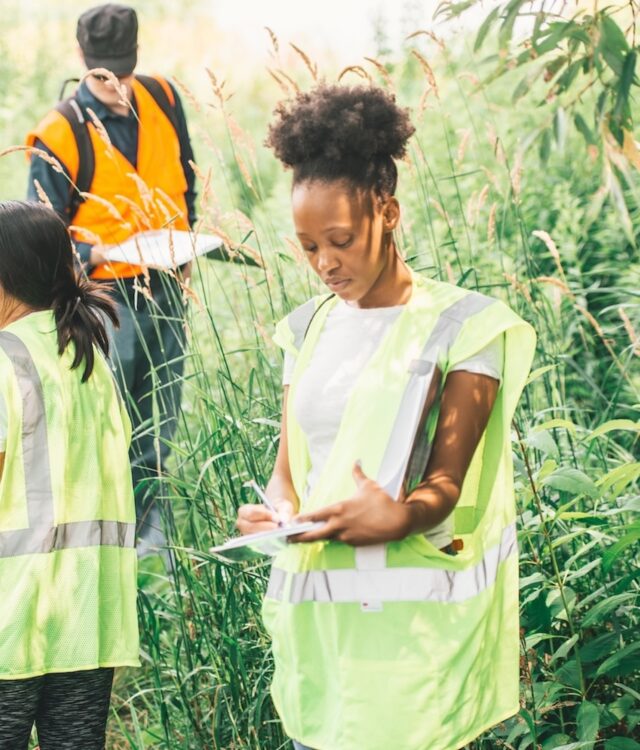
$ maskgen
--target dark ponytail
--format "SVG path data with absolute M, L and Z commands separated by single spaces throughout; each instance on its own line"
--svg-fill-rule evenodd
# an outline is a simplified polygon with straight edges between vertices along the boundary
M 3 292 L 36 310 L 52 309 L 55 315 L 59 355 L 63 353 L 72 341 L 76 350 L 71 367 L 75 369 L 84 363 L 83 382 L 87 381 L 93 370 L 95 359 L 94 344 L 108 356 L 109 348 L 106 320 L 118 325 L 115 303 L 101 285 L 87 279 L 75 266 L 71 241 L 66 226 L 54 211 L 38 203 L 11 201 L 0 203 L 0 286 Z

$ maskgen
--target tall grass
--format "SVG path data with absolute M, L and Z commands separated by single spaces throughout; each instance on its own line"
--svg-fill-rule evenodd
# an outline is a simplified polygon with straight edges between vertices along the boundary
M 638 632 L 639 477 L 638 446 L 638 257 L 607 206 L 594 218 L 588 209 L 599 182 L 599 165 L 584 158 L 571 137 L 557 144 L 546 167 L 541 167 L 527 137 L 540 114 L 524 100 L 513 110 L 502 85 L 489 89 L 477 84 L 475 62 L 463 48 L 450 49 L 426 33 L 408 40 L 405 58 L 364 61 L 341 75 L 344 82 L 370 79 L 394 89 L 401 103 L 411 107 L 418 130 L 400 176 L 403 223 L 397 238 L 411 265 L 422 273 L 501 297 L 536 327 L 538 355 L 513 425 L 521 560 L 522 694 L 520 714 L 473 744 L 474 748 L 604 748 L 610 750 L 640 749 L 640 638 Z M 283 90 L 310 86 L 312 66 L 301 54 L 297 66 L 273 72 L 256 72 L 263 117 L 243 121 L 243 91 L 230 93 L 212 73 L 209 104 L 183 90 L 198 139 L 202 227 L 260 259 L 261 269 L 202 260 L 196 264 L 187 319 L 188 341 L 179 429 L 173 441 L 170 472 L 160 481 L 175 513 L 167 529 L 176 557 L 170 573 L 148 560 L 142 563 L 139 603 L 143 668 L 119 673 L 115 686 L 109 748 L 170 749 L 288 748 L 268 695 L 272 662 L 260 615 L 268 564 L 226 565 L 208 555 L 207 549 L 232 533 L 246 478 L 266 482 L 275 457 L 280 411 L 280 355 L 270 338 L 274 322 L 318 287 L 290 237 L 287 179 L 261 147 L 268 115 Z

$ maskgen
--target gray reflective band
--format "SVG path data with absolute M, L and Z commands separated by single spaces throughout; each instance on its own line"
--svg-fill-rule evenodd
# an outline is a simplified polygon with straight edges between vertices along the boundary
M 135 545 L 135 523 L 96 520 L 92 521 L 71 522 L 52 527 L 39 526 L 23 530 L 0 532 L 0 558 L 15 557 L 20 555 L 49 553 L 63 549 L 104 546 L 113 546 L 132 549 Z
M 307 602 L 335 603 L 404 602 L 427 602 L 458 603 L 473 598 L 495 583 L 501 563 L 517 553 L 516 523 L 504 528 L 500 543 L 486 551 L 482 560 L 476 565 L 464 570 L 457 571 L 425 567 L 400 567 L 375 570 L 343 569 L 315 570 L 290 574 L 279 568 L 273 567 L 266 595 L 270 598 L 292 604 Z
M 46 415 L 42 384 L 29 350 L 17 336 L 6 331 L 0 331 L 0 347 L 12 362 L 22 401 L 22 447 L 28 522 L 28 528 L 8 531 L 0 531 L 0 559 L 28 554 L 48 553 L 63 549 L 96 546 L 135 547 L 135 523 L 130 523 L 106 520 L 81 521 L 54 525 L 54 502 L 49 460 Z
M 423 410 L 441 353 L 446 353 L 455 340 L 466 320 L 496 301 L 479 293 L 470 292 L 444 310 L 440 315 L 424 346 L 419 359 L 412 361 L 409 368 L 410 374 L 378 472 L 378 482 L 394 499 L 398 497 L 407 472 L 408 462 L 412 459 L 411 472 L 425 472 L 432 446 L 425 440 L 418 443 L 413 450 Z
M 309 325 L 314 315 L 316 308 L 315 300 L 311 299 L 297 308 L 288 315 L 288 323 L 294 337 L 294 345 L 297 351 L 300 351 Z
M 41 381 L 32 358 L 25 344 L 16 336 L 3 330 L 0 334 L 0 346 L 11 361 L 15 372 L 22 400 L 22 445 L 28 521 L 30 527 L 36 523 L 48 526 L 53 526 L 53 501 L 51 487 L 46 418 Z

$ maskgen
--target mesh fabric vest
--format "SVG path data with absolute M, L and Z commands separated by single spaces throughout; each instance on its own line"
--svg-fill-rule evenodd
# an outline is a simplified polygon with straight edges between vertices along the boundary
M 335 299 L 315 298 L 293 312 L 277 326 L 275 341 L 297 358 L 288 398 L 288 440 L 291 474 L 304 512 L 350 497 L 355 490 L 351 466 L 360 458 L 366 475 L 376 479 L 394 498 L 399 495 L 416 440 L 422 441 L 425 461 L 437 420 L 436 407 L 422 432 L 418 422 L 437 365 L 445 376 L 451 367 L 475 354 L 501 333 L 505 339 L 503 378 L 487 427 L 474 454 L 455 513 L 455 535 L 465 547 L 455 558 L 435 548 L 420 534 L 399 542 L 357 549 L 337 541 L 290 546 L 275 559 L 263 610 L 264 620 L 273 640 L 275 675 L 271 692 L 288 734 L 306 745 L 322 750 L 457 750 L 483 731 L 518 711 L 518 572 L 510 433 L 510 422 L 530 368 L 535 340 L 533 330 L 504 304 L 480 294 L 415 276 L 412 297 L 355 383 L 327 464 L 309 497 L 305 497 L 305 483 L 310 464 L 306 441 L 293 409 L 295 393 Z
M 90 120 L 87 125 L 95 157 L 95 169 L 87 200 L 81 203 L 72 223 L 74 239 L 95 244 L 99 242 L 106 245 L 122 242 L 137 232 L 169 226 L 182 230 L 188 229 L 186 201 L 184 195 L 187 185 L 180 159 L 180 144 L 174 127 L 146 88 L 134 79 L 132 85 L 139 121 L 137 163 L 135 168 L 118 149 L 109 144 Z M 72 180 L 77 177 L 79 155 L 75 138 L 69 122 L 57 111 L 53 109 L 27 137 L 27 144 L 32 146 L 38 138 L 67 169 Z M 117 262 L 97 266 L 91 273 L 93 278 L 104 279 L 135 276 L 143 271 L 139 266 Z M 163 79 L 158 79 L 164 86 L 173 99 L 171 90 Z
M 7 407 L 7 434 L 5 462 L 0 489 L 0 679 L 18 679 L 49 673 L 138 664 L 138 638 L 136 610 L 135 516 L 128 453 L 130 425 L 107 363 L 97 350 L 93 374 L 86 383 L 81 383 L 82 367 L 72 371 L 73 344 L 59 358 L 53 313 L 46 311 L 30 314 L 0 331 L 0 389 Z

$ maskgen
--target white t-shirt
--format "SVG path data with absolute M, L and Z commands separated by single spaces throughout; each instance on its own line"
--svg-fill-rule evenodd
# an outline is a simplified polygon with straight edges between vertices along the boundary
M 353 385 L 389 329 L 401 313 L 403 306 L 361 309 L 339 300 L 328 315 L 309 364 L 300 381 L 293 406 L 296 417 L 307 439 L 311 463 L 306 485 L 306 493 L 311 492 L 317 481 L 330 453 Z M 452 370 L 463 370 L 491 376 L 500 381 L 502 370 L 504 338 L 501 334 L 485 348 L 472 357 L 456 365 Z M 424 534 L 438 549 L 450 543 L 453 535 L 452 520 L 451 516 L 445 522 Z M 291 380 L 296 358 L 286 352 L 283 373 L 283 385 L 288 385 Z

